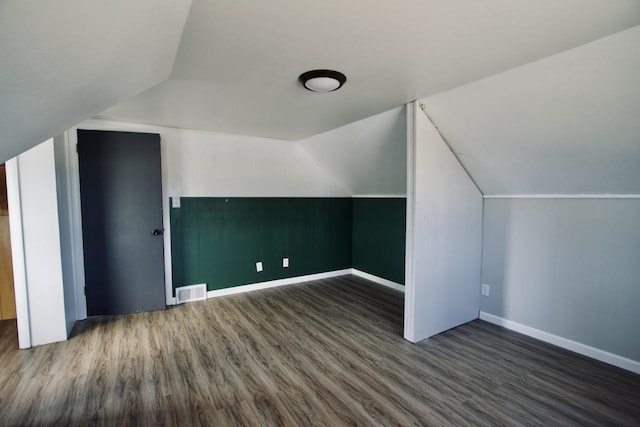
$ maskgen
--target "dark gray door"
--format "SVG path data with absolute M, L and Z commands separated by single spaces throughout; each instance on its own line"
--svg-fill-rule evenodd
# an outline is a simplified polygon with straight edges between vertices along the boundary
M 155 134 L 78 130 L 78 147 L 87 308 L 89 316 L 127 313 L 165 309 L 162 210 L 161 166 L 160 157 L 160 136 Z

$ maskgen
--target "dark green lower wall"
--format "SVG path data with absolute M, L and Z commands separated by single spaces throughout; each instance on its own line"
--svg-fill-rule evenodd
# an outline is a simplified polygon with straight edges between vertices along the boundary
M 352 267 L 400 283 L 404 283 L 405 199 L 297 198 L 182 198 L 181 207 L 170 209 L 173 288 L 206 282 L 209 291 L 247 284 L 344 269 Z M 282 268 L 282 257 L 289 257 L 290 267 Z M 260 260 L 263 264 L 263 272 L 257 272 L 255 264 Z
M 406 231 L 405 223 L 406 213 L 406 198 L 353 198 L 352 203 L 352 267 L 360 270 L 404 285 L 405 273 L 405 253 Z
M 181 198 L 181 208 L 171 208 L 171 250 L 174 287 L 202 283 L 207 283 L 208 291 L 253 283 L 349 268 L 351 267 L 352 202 L 350 198 L 231 198 Z M 282 257 L 289 257 L 290 268 L 282 268 Z M 258 274 L 255 264 L 262 261 L 264 270 Z

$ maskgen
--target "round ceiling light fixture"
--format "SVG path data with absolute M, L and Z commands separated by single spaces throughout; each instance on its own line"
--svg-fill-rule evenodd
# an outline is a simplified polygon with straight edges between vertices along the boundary
M 308 71 L 300 75 L 298 81 L 308 90 L 323 93 L 336 91 L 343 86 L 346 81 L 346 76 L 338 71 L 322 69 L 314 70 Z

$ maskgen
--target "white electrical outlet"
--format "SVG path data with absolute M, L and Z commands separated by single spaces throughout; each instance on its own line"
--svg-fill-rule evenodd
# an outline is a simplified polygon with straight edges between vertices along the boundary
M 283 258 L 282 263 L 282 267 L 284 268 L 288 268 L 289 266 L 289 258 Z
M 179 197 L 173 197 L 171 198 L 172 204 L 172 208 L 180 208 L 181 206 L 181 198 Z
M 256 262 L 256 271 L 258 272 L 262 272 L 263 270 L 263 263 L 261 262 Z
M 490 292 L 490 285 L 488 284 L 482 284 L 482 290 L 481 292 L 483 296 L 489 296 Z

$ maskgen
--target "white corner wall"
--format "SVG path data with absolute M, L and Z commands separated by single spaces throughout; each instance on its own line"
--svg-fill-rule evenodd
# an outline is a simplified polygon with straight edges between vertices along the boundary
M 416 342 L 477 318 L 479 313 L 481 274 L 482 217 L 483 202 L 482 195 L 443 140 L 435 127 L 415 102 L 408 105 L 407 115 L 408 131 L 407 260 L 406 268 L 405 319 L 405 339 Z
M 7 181 L 10 210 L 10 218 L 12 250 L 16 280 L 16 299 L 18 316 L 20 348 L 61 341 L 67 339 L 67 332 L 58 215 L 58 207 L 53 140 L 51 139 L 7 162 Z
M 640 298 L 640 199 L 591 198 L 587 199 L 565 198 L 508 198 L 504 199 L 485 199 L 482 281 L 491 286 L 490 297 L 482 297 L 481 318 L 488 320 L 612 364 L 640 373 L 640 311 L 638 307 Z
M 404 106 L 340 127 L 321 134 L 298 141 L 297 145 L 311 156 L 353 196 L 405 196 L 407 167 L 406 160 L 406 115 Z

